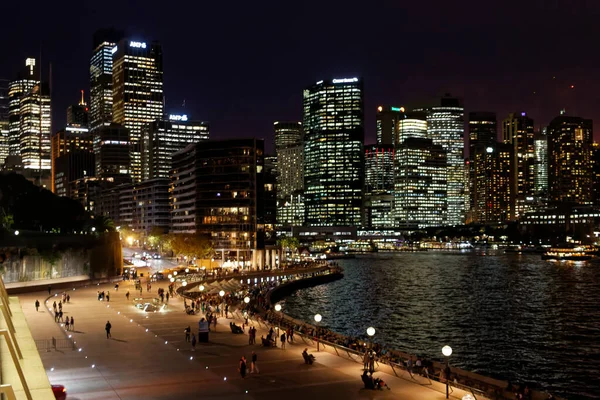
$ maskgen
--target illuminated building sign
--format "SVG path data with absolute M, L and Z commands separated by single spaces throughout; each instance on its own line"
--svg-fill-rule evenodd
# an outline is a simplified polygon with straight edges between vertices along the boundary
M 169 115 L 169 120 L 174 121 L 188 121 L 188 119 L 187 115 L 176 115 L 173 114 Z
M 403 107 L 391 107 L 391 110 L 397 112 L 404 112 L 405 110 L 405 108 Z
M 114 54 L 117 50 L 118 46 L 115 45 L 111 50 L 111 54 Z
M 145 49 L 146 47 L 146 43 L 144 42 L 140 42 L 132 41 L 129 43 L 130 47 L 138 48 L 142 48 Z
M 337 79 L 333 79 L 333 83 L 335 84 L 340 83 L 351 83 L 358 82 L 358 78 L 354 77 L 356 78 L 349 78 Z

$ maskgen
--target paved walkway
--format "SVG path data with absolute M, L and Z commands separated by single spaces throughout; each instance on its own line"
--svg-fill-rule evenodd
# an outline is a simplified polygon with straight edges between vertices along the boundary
M 39 351 L 51 383 L 62 384 L 67 388 L 70 400 L 121 399 L 184 399 L 205 398 L 236 399 L 240 398 L 275 399 L 363 399 L 445 399 L 444 387 L 436 382 L 431 386 L 425 386 L 382 373 L 375 373 L 387 382 L 392 391 L 369 391 L 362 389 L 362 365 L 313 348 L 308 350 L 318 358 L 313 366 L 304 364 L 301 353 L 306 344 L 287 344 L 286 350 L 248 345 L 248 335 L 233 335 L 228 327 L 231 319 L 219 318 L 216 333 L 211 332 L 209 344 L 197 344 L 195 352 L 185 340 L 184 328 L 189 325 L 196 333 L 199 316 L 188 316 L 183 311 L 183 299 L 171 298 L 167 311 L 148 313 L 136 309 L 131 301 L 126 300 L 125 293 L 129 287 L 132 300 L 135 296 L 132 284 L 123 283 L 117 293 L 110 284 L 70 290 L 71 301 L 62 308 L 66 316 L 75 318 L 75 330 L 66 333 L 45 308 L 35 311 L 34 303 L 37 298 L 42 304 L 49 294 L 42 292 L 20 295 L 20 300 L 34 339 L 64 338 L 71 334 L 79 350 L 62 349 L 46 351 Z M 260 374 L 249 374 L 243 380 L 236 370 L 242 355 L 249 359 L 253 350 L 257 353 Z M 166 288 L 166 283 L 152 285 L 152 293 L 144 293 L 143 297 L 150 303 L 159 286 Z M 110 291 L 110 302 L 97 301 L 97 290 Z M 104 327 L 108 319 L 112 325 L 112 338 L 107 340 Z M 257 325 L 257 342 L 266 331 Z M 60 295 L 50 299 L 46 306 L 52 309 L 52 301 L 59 301 Z

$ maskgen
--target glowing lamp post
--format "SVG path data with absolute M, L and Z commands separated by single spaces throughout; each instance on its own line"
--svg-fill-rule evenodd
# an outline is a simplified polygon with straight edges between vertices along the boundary
M 250 299 L 247 295 L 244 299 L 244 303 L 247 304 L 250 302 Z
M 317 351 L 319 351 L 319 340 L 318 331 L 319 323 L 321 322 L 322 318 L 323 317 L 319 314 L 316 314 L 314 317 L 314 319 L 316 323 L 317 330 L 316 334 L 317 344 Z
M 200 285 L 199 289 L 201 292 L 205 290 L 205 289 L 204 285 Z
M 283 307 L 279 304 L 276 304 L 274 308 L 275 308 L 275 311 L 280 312 L 282 308 Z
M 226 294 L 225 293 L 222 289 L 219 293 L 219 296 L 222 297 Z
M 182 281 L 182 286 L 185 286 L 183 287 L 187 286 L 187 281 Z
M 373 346 L 373 336 L 374 336 L 376 332 L 375 328 L 371 327 L 368 327 L 366 331 L 368 336 L 370 337 L 370 347 L 372 350 Z
M 452 353 L 452 348 L 447 345 L 442 348 L 442 352 L 443 354 L 446 358 L 447 363 L 446 364 L 445 374 L 446 382 L 446 397 L 448 400 L 449 396 L 449 381 L 450 377 L 449 374 L 450 370 L 449 365 L 449 357 L 450 357 Z

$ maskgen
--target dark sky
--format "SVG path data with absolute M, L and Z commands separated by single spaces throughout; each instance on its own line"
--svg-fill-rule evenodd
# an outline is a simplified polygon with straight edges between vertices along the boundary
M 271 140 L 273 120 L 301 119 L 302 89 L 318 80 L 331 77 L 361 76 L 365 79 L 366 143 L 374 142 L 375 110 L 378 104 L 414 106 L 430 103 L 447 92 L 463 98 L 466 111 L 496 111 L 500 120 L 510 111 L 527 111 L 538 126 L 546 124 L 564 107 L 569 114 L 600 120 L 600 59 L 598 22 L 600 14 L 600 0 L 476 0 L 308 1 L 120 1 L 5 1 L 2 7 L 0 77 L 13 78 L 28 55 L 38 57 L 41 43 L 44 63 L 52 62 L 53 82 L 54 131 L 65 123 L 66 106 L 77 102 L 80 89 L 89 90 L 89 65 L 93 32 L 98 28 L 113 27 L 124 29 L 139 40 L 160 40 L 164 54 L 164 79 L 167 109 L 179 106 L 185 98 L 188 113 L 192 118 L 210 121 L 212 138 L 255 136 Z

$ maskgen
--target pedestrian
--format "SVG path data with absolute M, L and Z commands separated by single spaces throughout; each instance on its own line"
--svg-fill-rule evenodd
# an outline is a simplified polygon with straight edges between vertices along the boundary
M 217 321 L 217 317 L 215 314 L 213 317 L 213 322 L 214 330 L 216 333 Z
M 58 306 L 59 310 L 63 311 L 62 310 L 62 301 L 59 301 Z
M 70 303 L 70 296 L 69 293 L 66 297 L 67 303 Z
M 35 303 L 36 312 L 40 311 L 39 310 L 39 306 L 40 306 L 39 300 L 36 300 Z
M 229 307 L 228 303 L 225 307 L 225 318 L 228 318 L 228 313 Z
M 71 315 L 70 321 L 70 325 L 72 330 L 74 330 L 74 319 Z
M 259 373 L 259 370 L 257 364 L 257 355 L 253 350 L 251 358 L 251 372 L 249 373 Z
M 61 310 L 59 310 L 59 322 L 62 322 L 63 320 L 63 311 Z
M 372 350 L 370 350 L 368 354 L 369 354 L 369 372 L 372 374 L 375 370 L 374 364 L 375 362 L 375 352 Z
M 55 310 L 54 312 L 54 316 L 55 322 L 58 322 L 59 318 L 59 314 L 58 311 Z
M 70 323 L 69 318 L 66 318 L 65 325 L 67 332 L 69 329 L 70 325 L 69 325 Z
M 369 356 L 368 351 L 366 351 L 363 358 L 363 369 L 366 371 L 368 369 L 369 361 Z
M 56 314 L 57 309 L 57 305 L 56 301 L 54 301 L 53 306 L 54 311 Z
M 107 291 L 106 296 L 106 301 L 109 302 L 110 296 L 109 291 Z
M 129 290 L 126 292 L 126 299 L 129 300 L 130 295 Z
M 169 297 L 169 292 L 167 292 L 166 295 L 166 303 L 168 304 L 169 299 L 170 295 Z
M 197 341 L 196 337 L 194 333 L 192 333 L 192 337 L 191 341 L 192 351 L 195 351 L 195 348 Z
M 143 289 L 141 285 L 140 288 L 140 295 L 142 295 Z
M 112 326 L 110 322 L 108 320 L 105 326 L 106 333 L 107 337 L 107 339 L 111 338 L 111 330 Z
M 291 340 L 290 342 L 292 343 L 294 339 L 293 340 L 294 334 L 294 328 L 292 328 L 294 327 L 290 328 L 290 336 Z
M 118 291 L 119 285 L 117 282 L 115 285 L 115 291 Z
M 242 378 L 245 378 L 246 372 L 246 360 L 244 356 L 242 356 L 240 360 L 240 362 L 238 370 L 239 371 Z
M 189 325 L 186 329 L 185 327 L 184 333 L 185 331 L 185 340 L 186 342 L 190 342 L 190 337 L 191 329 Z
M 281 344 L 281 348 L 284 349 L 285 349 L 286 339 L 286 334 L 284 333 L 282 333 L 280 338 Z

